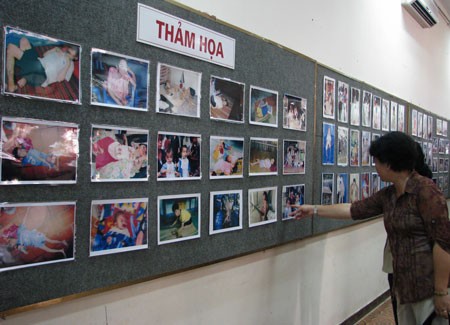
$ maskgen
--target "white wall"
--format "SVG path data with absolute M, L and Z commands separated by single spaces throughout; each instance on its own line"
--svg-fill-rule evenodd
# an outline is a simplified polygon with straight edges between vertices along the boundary
M 344 320 L 387 290 L 386 275 L 381 272 L 382 251 L 385 238 L 382 220 L 374 220 L 364 224 L 307 239 L 277 248 L 148 282 L 8 317 L 4 324 L 320 324 L 336 324 Z M 446 118 L 450 118 L 450 28 L 441 23 L 430 29 L 421 29 L 400 6 L 400 1 L 384 0 L 370 1 L 352 0 L 342 1 L 320 0 L 245 0 L 214 1 L 210 0 L 179 0 L 180 3 L 215 16 L 219 19 L 306 55 L 351 77 L 361 80 Z

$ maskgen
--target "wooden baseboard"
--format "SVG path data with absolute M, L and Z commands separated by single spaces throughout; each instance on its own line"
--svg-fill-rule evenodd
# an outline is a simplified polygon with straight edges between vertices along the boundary
M 365 316 L 367 315 L 376 308 L 387 299 L 390 298 L 390 291 L 388 290 L 382 294 L 367 305 L 358 311 L 340 324 L 341 325 L 353 325 L 355 324 Z

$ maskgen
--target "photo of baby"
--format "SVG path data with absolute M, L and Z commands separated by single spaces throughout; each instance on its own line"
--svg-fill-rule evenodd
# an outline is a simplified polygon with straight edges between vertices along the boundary
M 93 125 L 91 139 L 91 182 L 120 181 L 144 181 L 148 180 L 148 131 L 144 130 L 123 128 L 109 126 Z
M 225 140 L 224 137 L 210 136 L 210 179 L 219 178 L 243 178 L 244 146 L 244 138 L 233 138 L 227 137 Z
M 80 45 L 48 37 L 8 26 L 4 26 L 4 50 L 3 93 L 9 95 L 50 100 L 55 101 L 76 104 L 81 104 L 80 97 L 80 55 L 81 49 Z
M 148 107 L 148 96 L 149 76 L 148 72 L 149 66 L 149 61 L 147 61 L 94 48 L 91 51 L 91 104 L 95 105 L 147 111 Z
M 76 183 L 76 175 L 78 152 L 78 127 L 74 124 L 27 119 L 5 118 L 2 121 L 1 137 L 2 147 L 1 180 L 1 184 L 41 184 Z
M 200 194 L 188 194 L 184 195 L 164 196 L 158 196 L 158 245 L 171 243 L 200 237 L 200 223 L 201 219 L 200 214 Z
M 245 84 L 218 77 L 211 76 L 210 81 L 210 95 L 209 99 L 210 111 L 210 115 L 211 119 L 215 119 L 230 122 L 244 123 L 244 102 Z
M 250 89 L 249 112 L 249 123 L 254 124 L 273 127 L 278 127 L 278 92 L 276 91 L 260 88 L 255 86 L 251 86 Z
M 277 165 L 278 147 L 278 140 L 276 139 L 250 137 L 250 146 L 249 153 L 250 151 L 249 164 L 249 176 L 268 175 L 277 175 L 278 171 Z
M 95 256 L 129 251 L 148 248 L 148 217 L 147 213 L 148 203 L 148 198 L 140 198 L 136 199 L 106 200 L 96 200 L 92 201 L 91 210 L 91 221 L 90 256 Z
M 74 260 L 75 234 L 75 202 L 49 202 L 45 203 L 28 203 L 0 204 L 0 272 L 27 267 Z

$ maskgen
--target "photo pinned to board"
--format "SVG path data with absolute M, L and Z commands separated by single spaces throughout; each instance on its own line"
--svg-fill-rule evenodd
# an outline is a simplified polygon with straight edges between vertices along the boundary
M 294 185 L 289 185 L 283 186 L 282 195 L 282 220 L 288 220 L 296 218 L 289 214 L 295 211 L 294 205 L 297 206 L 305 204 L 305 184 L 296 184 Z
M 0 272 L 54 263 L 69 261 L 73 261 L 75 257 L 75 223 L 76 203 L 73 201 L 65 202 L 18 203 L 8 203 L 0 204 L 0 227 L 1 231 L 0 246 Z
M 158 63 L 157 72 L 156 108 L 156 112 L 159 113 L 198 118 L 200 118 L 201 81 L 202 73 L 189 70 L 161 63 Z
M 149 132 L 146 130 L 112 126 L 98 125 L 92 125 L 91 134 L 91 182 L 98 182 L 142 181 L 147 181 L 149 176 L 148 155 Z
M 249 162 L 249 176 L 270 175 L 277 175 L 278 173 L 277 161 L 278 153 L 278 139 L 264 138 L 250 137 Z
M 214 120 L 219 120 L 229 122 L 244 123 L 244 102 L 245 84 L 228 79 L 211 76 L 210 79 L 210 94 L 209 98 L 210 118 Z
M 249 114 L 249 123 L 259 125 L 273 127 L 278 127 L 278 92 L 273 90 L 266 89 L 254 86 L 250 86 Z
M 210 209 L 209 232 L 210 235 L 242 229 L 243 199 L 242 190 L 231 190 L 229 191 L 218 191 L 210 192 Z
M 111 254 L 144 249 L 148 248 L 148 198 L 137 198 L 133 199 L 103 200 L 93 200 L 91 206 L 90 256 L 95 256 Z
M 248 190 L 248 199 L 249 227 L 254 227 L 276 222 L 277 220 L 277 187 L 268 187 L 266 188 L 257 188 Z
M 38 34 L 9 26 L 5 26 L 4 30 L 3 67 L 3 85 L 2 94 L 28 98 L 49 100 L 64 103 L 81 104 L 80 68 L 81 64 L 81 46 L 77 44 Z
M 199 193 L 194 194 L 187 194 L 167 196 L 158 196 L 158 220 L 157 225 L 158 229 L 157 233 L 158 239 L 158 245 L 166 244 L 198 238 L 200 238 L 201 220 L 200 200 L 201 198 Z
M 19 118 L 3 117 L 1 121 L 1 140 L 2 144 L 1 167 L 1 180 L 0 184 L 7 185 L 32 184 L 71 184 L 76 183 L 77 175 L 77 163 L 79 152 L 78 136 L 79 132 L 78 125 L 70 123 Z
M 93 48 L 91 51 L 91 104 L 101 106 L 142 111 L 148 111 L 149 70 L 150 61 L 136 58 L 99 49 Z
M 284 94 L 283 99 L 283 128 L 288 129 L 306 132 L 307 128 L 307 99 L 305 98 L 294 96 L 288 94 Z
M 301 174 L 305 174 L 306 164 L 306 141 L 300 140 L 283 140 L 283 158 L 284 156 L 283 165 L 283 175 Z
M 232 178 L 243 178 L 244 164 L 244 138 L 240 138 L 219 136 L 211 136 L 210 139 L 209 174 L 211 179 Z

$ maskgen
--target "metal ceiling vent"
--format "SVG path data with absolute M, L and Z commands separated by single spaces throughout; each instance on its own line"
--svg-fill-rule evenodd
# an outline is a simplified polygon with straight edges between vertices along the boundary
M 436 16 L 433 12 L 423 0 L 403 0 L 402 5 L 415 20 L 424 28 L 429 28 L 435 25 L 438 21 Z

